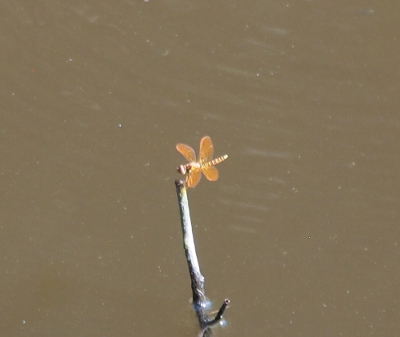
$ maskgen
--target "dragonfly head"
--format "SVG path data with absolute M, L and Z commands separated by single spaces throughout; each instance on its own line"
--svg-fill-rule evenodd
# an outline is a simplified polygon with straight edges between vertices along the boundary
M 189 173 L 191 168 L 192 167 L 188 164 L 184 165 L 181 165 L 177 167 L 177 172 L 183 175 L 185 175 Z
M 185 175 L 187 171 L 186 168 L 186 166 L 184 165 L 179 165 L 177 168 L 177 172 L 183 175 Z

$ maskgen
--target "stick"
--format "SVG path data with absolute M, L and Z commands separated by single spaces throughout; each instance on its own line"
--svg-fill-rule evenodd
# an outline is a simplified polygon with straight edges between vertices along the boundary
M 208 317 L 205 310 L 207 302 L 204 289 L 204 278 L 200 271 L 200 269 L 196 253 L 189 208 L 188 200 L 186 190 L 185 182 L 181 180 L 174 181 L 175 182 L 178 199 L 183 237 L 183 245 L 191 279 L 191 284 L 194 309 L 199 320 L 200 327 L 202 331 L 201 336 L 211 336 L 211 332 L 210 327 L 220 321 L 226 308 L 229 303 L 229 299 L 225 299 L 215 318 L 211 319 Z

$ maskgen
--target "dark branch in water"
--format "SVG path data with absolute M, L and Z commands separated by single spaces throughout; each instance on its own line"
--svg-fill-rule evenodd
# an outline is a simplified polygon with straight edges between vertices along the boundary
M 210 320 L 208 324 L 209 326 L 213 325 L 219 322 L 222 317 L 223 314 L 228 305 L 229 305 L 230 301 L 229 299 L 225 299 L 218 312 L 214 319 Z
M 190 216 L 188 200 L 184 181 L 180 180 L 175 181 L 179 205 L 180 214 L 183 239 L 183 243 L 186 259 L 188 264 L 191 281 L 192 294 L 193 300 L 193 306 L 198 318 L 202 333 L 199 335 L 204 337 L 211 336 L 212 332 L 210 327 L 220 321 L 227 306 L 230 302 L 229 299 L 225 299 L 218 312 L 214 318 L 209 318 L 206 313 L 205 307 L 206 309 L 207 300 L 204 289 L 204 278 L 200 271 L 200 269 L 196 253 L 194 240 Z

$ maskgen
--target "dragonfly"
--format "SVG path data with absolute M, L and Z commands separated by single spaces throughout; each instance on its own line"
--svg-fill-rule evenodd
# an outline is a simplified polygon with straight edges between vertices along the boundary
M 214 181 L 218 180 L 219 174 L 215 165 L 227 159 L 229 155 L 224 155 L 213 159 L 214 149 L 212 141 L 209 136 L 206 136 L 201 139 L 198 159 L 196 162 L 196 152 L 189 146 L 182 143 L 177 144 L 176 147 L 177 151 L 181 153 L 188 161 L 188 163 L 178 166 L 177 171 L 186 177 L 186 183 L 188 187 L 194 188 L 199 182 L 201 178 L 201 171 L 209 181 Z

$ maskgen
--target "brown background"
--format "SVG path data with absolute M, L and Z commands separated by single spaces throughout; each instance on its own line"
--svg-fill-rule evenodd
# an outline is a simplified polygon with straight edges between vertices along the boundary
M 188 143 L 197 150 L 200 138 L 208 133 L 213 139 L 217 155 L 229 154 L 229 160 L 219 165 L 220 179 L 214 184 L 203 179 L 189 195 L 198 253 L 208 295 L 216 309 L 226 296 L 233 302 L 225 315 L 227 326 L 216 330 L 217 336 L 400 336 L 399 257 L 400 233 L 399 223 L 400 117 L 399 81 L 400 29 L 397 5 L 389 1 L 215 1 L 3 1 L 0 7 L 1 74 L 0 141 L 1 160 L 0 173 L 0 336 L 196 336 L 196 322 L 190 310 L 190 287 L 186 263 L 184 259 L 175 190 L 176 166 L 185 160 L 175 149 L 176 142 Z

